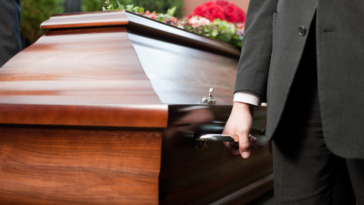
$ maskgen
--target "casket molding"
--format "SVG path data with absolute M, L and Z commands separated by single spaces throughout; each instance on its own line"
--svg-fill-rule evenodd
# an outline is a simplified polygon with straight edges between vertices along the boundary
M 100 11 L 98 12 L 81 12 L 77 13 L 55 14 L 51 15 L 50 19 L 44 22 L 40 26 L 40 28 L 49 30 L 56 29 L 74 28 L 95 27 L 116 26 L 120 25 L 124 25 L 128 24 L 128 19 L 124 11 L 106 11 L 104 12 Z
M 53 14 L 48 21 L 43 22 L 40 26 L 41 29 L 49 29 L 47 30 L 93 27 L 125 26 L 127 29 L 131 29 L 131 32 L 143 33 L 145 35 L 171 42 L 175 44 L 178 44 L 220 54 L 227 55 L 237 58 L 240 56 L 240 51 L 231 45 L 220 41 L 198 35 L 180 28 L 166 24 L 150 18 L 131 12 L 123 10 L 117 10 L 119 11 L 89 12 L 84 12 L 65 14 Z
M 159 128 L 163 128 L 167 127 L 168 112 L 168 106 L 166 105 L 116 105 L 49 105 L 5 104 L 0 104 L 0 124 L 23 124 L 50 125 L 73 126 L 78 126 L 131 127 Z

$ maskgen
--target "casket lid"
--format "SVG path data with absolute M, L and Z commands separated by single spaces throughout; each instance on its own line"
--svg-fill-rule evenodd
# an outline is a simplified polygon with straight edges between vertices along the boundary
M 50 17 L 51 18 L 40 25 L 40 28 L 51 30 L 56 29 L 83 28 L 90 27 L 123 26 L 139 29 L 149 33 L 158 33 L 159 35 L 163 35 L 178 41 L 183 44 L 192 44 L 198 47 L 199 49 L 204 48 L 218 52 L 220 54 L 224 53 L 228 55 L 239 57 L 240 53 L 238 50 L 229 44 L 209 38 L 198 35 L 171 25 L 165 24 L 156 20 L 131 12 L 124 10 L 120 10 L 116 11 L 108 11 L 86 12 L 59 14 L 55 14 Z
M 35 43 L 18 54 L 5 64 L 0 70 L 0 124 L 72 125 L 77 126 L 104 126 L 162 128 L 168 126 L 169 104 L 196 105 L 207 105 L 201 102 L 202 97 L 207 96 L 209 87 L 214 87 L 218 101 L 217 105 L 232 105 L 233 88 L 239 51 L 227 44 L 200 36 L 153 20 L 133 13 L 121 11 L 53 15 L 48 21 L 42 23 L 41 28 L 50 30 Z M 164 53 L 175 60 L 167 62 L 164 56 L 156 56 L 158 52 Z M 176 63 L 174 67 L 169 66 L 171 62 Z M 155 49 L 150 54 L 146 52 Z M 202 64 L 196 65 L 197 60 Z

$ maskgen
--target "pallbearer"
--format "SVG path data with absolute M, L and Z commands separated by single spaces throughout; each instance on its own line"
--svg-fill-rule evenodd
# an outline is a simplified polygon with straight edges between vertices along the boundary
M 224 132 L 239 134 L 240 150 L 234 150 L 227 144 L 232 153 L 239 154 L 244 158 L 251 156 L 248 144 L 248 133 L 252 123 L 252 107 L 268 101 L 267 138 L 273 140 L 275 204 L 329 204 L 333 202 L 339 204 L 356 204 L 350 197 L 351 188 L 349 177 L 353 186 L 357 203 L 364 204 L 364 134 L 361 129 L 364 118 L 364 109 L 360 109 L 364 103 L 364 58 L 363 29 L 357 29 L 363 27 L 364 9 L 364 2 L 358 1 L 343 2 L 339 0 L 325 1 L 309 0 L 305 1 L 295 0 L 269 0 L 265 1 L 251 1 L 248 10 L 246 27 L 235 88 L 234 107 Z M 335 201 L 343 195 L 348 196 L 343 203 Z

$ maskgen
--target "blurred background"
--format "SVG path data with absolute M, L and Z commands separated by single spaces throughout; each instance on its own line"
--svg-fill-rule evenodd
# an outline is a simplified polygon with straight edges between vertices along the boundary
M 101 11 L 104 0 L 21 0 L 22 10 L 21 29 L 23 49 L 36 41 L 39 37 L 45 33 L 45 31 L 40 29 L 39 27 L 42 22 L 48 19 L 52 14 L 95 11 Z M 179 18 L 186 17 L 199 5 L 205 3 L 210 0 L 118 0 L 123 5 L 127 5 L 132 4 L 143 7 L 147 10 L 162 13 L 166 12 L 168 8 L 176 7 L 175 17 Z M 247 11 L 249 0 L 228 0 L 234 3 L 244 11 Z M 116 0 L 110 0 L 111 4 L 117 5 Z

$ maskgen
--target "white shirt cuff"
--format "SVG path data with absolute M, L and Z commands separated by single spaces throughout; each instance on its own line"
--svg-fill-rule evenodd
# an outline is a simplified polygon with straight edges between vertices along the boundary
M 239 91 L 234 94 L 234 98 L 233 101 L 236 102 L 240 102 L 248 104 L 255 106 L 260 107 L 261 103 L 261 100 L 259 96 L 253 92 L 249 91 Z

